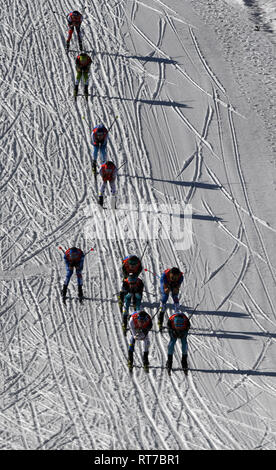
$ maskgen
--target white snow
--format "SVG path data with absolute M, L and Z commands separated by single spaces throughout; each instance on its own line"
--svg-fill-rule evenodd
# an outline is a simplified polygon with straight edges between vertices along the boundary
M 76 53 L 65 54 L 66 12 L 84 7 L 81 2 L 11 0 L 1 33 L 1 202 L 1 299 L 0 330 L 1 386 L 0 449 L 201 450 L 273 450 L 276 444 L 275 326 L 276 242 L 275 75 L 275 2 L 257 2 L 266 18 L 255 23 L 253 8 L 231 0 L 116 0 L 87 2 L 84 17 L 84 45 L 92 57 L 89 107 L 79 96 L 77 106 L 72 100 Z M 120 289 L 121 259 L 131 253 L 143 254 L 148 225 L 158 217 L 165 223 L 157 237 L 151 240 L 143 259 L 144 267 L 159 275 L 166 269 L 177 264 L 186 274 L 181 294 L 181 304 L 190 314 L 198 303 L 189 335 L 189 374 L 186 379 L 180 369 L 181 349 L 177 343 L 171 379 L 165 369 L 168 333 L 159 334 L 155 315 L 149 357 L 151 366 L 149 376 L 143 371 L 139 343 L 136 347 L 133 378 L 126 368 L 128 343 L 123 334 L 115 293 Z M 128 161 L 119 171 L 117 212 L 99 210 L 91 162 L 90 128 L 101 121 L 109 125 L 119 115 L 110 133 L 107 156 L 119 166 Z M 93 246 L 96 251 L 88 254 L 84 265 L 84 306 L 78 305 L 75 275 L 70 282 L 67 308 L 62 303 L 60 294 L 65 272 L 59 245 L 66 247 L 76 245 L 87 251 Z M 160 299 L 158 277 L 146 271 L 142 275 L 146 288 L 142 305 L 153 317 Z M 185 203 L 192 208 L 192 218 L 187 216 L 186 246 L 177 240 L 177 228 L 167 233 L 172 219 L 176 228 L 181 218 L 174 209 Z M 148 208 L 146 225 L 136 219 L 140 207 Z M 128 237 L 131 227 L 128 217 L 133 217 L 141 228 Z M 116 239 L 108 229 L 109 225 L 124 235 Z M 75 34 L 70 48 L 78 51 Z M 103 228 L 96 238 L 99 221 Z M 170 300 L 167 314 L 174 311 Z M 110 207 L 108 192 L 105 204 Z

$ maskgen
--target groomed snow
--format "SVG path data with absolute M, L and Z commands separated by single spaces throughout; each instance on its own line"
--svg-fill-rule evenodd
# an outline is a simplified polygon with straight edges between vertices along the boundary
M 276 183 L 275 134 L 275 35 L 267 28 L 256 29 L 249 7 L 222 0 L 113 0 L 88 2 L 9 0 L 9 12 L 0 31 L 2 116 L 1 121 L 1 285 L 0 344 L 1 374 L 0 449 L 201 450 L 274 450 L 276 443 L 275 325 L 276 237 L 275 195 Z M 189 374 L 186 379 L 180 367 L 181 345 L 176 345 L 172 376 L 168 377 L 165 368 L 168 340 L 167 332 L 159 334 L 155 315 L 149 356 L 151 368 L 148 375 L 143 371 L 140 344 L 136 346 L 134 371 L 132 378 L 126 366 L 128 341 L 123 334 L 116 295 L 120 288 L 121 259 L 131 253 L 142 255 L 146 240 L 146 224 L 128 239 L 127 217 L 143 206 L 149 210 L 151 220 L 159 214 L 178 227 L 183 215 L 175 215 L 175 208 L 189 203 L 193 213 L 188 217 L 191 245 L 179 246 L 175 230 L 151 239 L 143 259 L 144 266 L 157 275 L 176 264 L 186 273 L 181 295 L 181 308 L 190 314 L 197 305 L 189 335 Z M 118 240 L 107 237 L 112 211 L 97 211 L 97 187 L 92 176 L 90 128 L 101 121 L 110 126 L 116 115 L 116 121 L 110 132 L 107 156 L 119 166 L 127 162 L 119 171 L 117 223 L 123 234 Z M 84 46 L 92 58 L 89 105 L 80 96 L 76 105 L 72 100 L 77 42 L 74 34 L 69 55 L 65 54 L 66 12 L 84 7 Z M 60 293 L 65 271 L 59 245 L 96 249 L 87 255 L 83 272 L 85 301 L 81 307 L 77 299 L 76 277 L 72 278 L 67 306 L 62 303 Z M 144 271 L 145 290 L 142 306 L 154 317 L 160 300 L 158 277 Z M 266 23 L 273 24 L 275 11 L 266 1 Z M 94 233 L 100 217 L 107 225 L 98 240 Z M 105 205 L 111 207 L 108 192 Z M 170 302 L 167 314 L 174 311 Z

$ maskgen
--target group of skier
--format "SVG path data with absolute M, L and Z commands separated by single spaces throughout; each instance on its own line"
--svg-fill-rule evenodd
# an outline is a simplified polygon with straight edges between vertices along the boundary
M 144 283 L 139 277 L 143 269 L 142 263 L 138 256 L 130 255 L 122 260 L 122 285 L 118 297 L 119 308 L 122 315 L 122 326 L 125 335 L 128 327 L 131 335 L 128 350 L 128 367 L 132 372 L 133 364 L 133 356 L 136 341 L 143 341 L 143 365 L 145 370 L 149 371 L 149 348 L 150 344 L 149 333 L 153 325 L 152 318 L 145 310 L 141 309 L 141 305 L 144 287 Z M 170 340 L 168 345 L 167 370 L 171 373 L 175 343 L 177 339 L 181 339 L 182 347 L 182 368 L 186 374 L 188 369 L 187 358 L 187 337 L 190 326 L 189 318 L 179 310 L 179 300 L 178 296 L 180 287 L 183 281 L 183 273 L 176 267 L 164 270 L 160 278 L 160 287 L 161 297 L 160 306 L 157 312 L 159 331 L 162 332 L 166 306 L 170 293 L 173 299 L 175 312 L 169 317 L 167 324 Z M 92 129 L 91 139 L 94 150 L 93 154 L 92 171 L 96 177 L 97 171 L 97 159 L 100 152 L 101 166 L 99 173 L 102 178 L 102 183 L 98 197 L 98 203 L 103 207 L 103 199 L 107 183 L 109 182 L 112 196 L 116 195 L 116 188 L 117 166 L 111 161 L 107 161 L 106 152 L 109 131 L 111 127 L 107 128 L 101 123 Z M 77 72 L 74 91 L 74 98 L 78 97 L 79 84 L 82 77 L 84 85 L 84 96 L 88 100 L 88 77 L 92 60 L 83 50 L 81 26 L 84 17 L 77 11 L 72 11 L 67 15 L 68 27 L 68 34 L 66 46 L 68 52 L 74 29 L 77 34 L 80 52 L 76 59 L 76 68 Z M 83 302 L 83 284 L 82 273 L 85 255 L 80 248 L 73 247 L 63 251 L 66 268 L 66 277 L 63 284 L 62 293 L 63 302 L 66 303 L 67 288 L 74 270 L 76 270 L 79 301 Z M 130 306 L 134 306 L 134 311 L 130 314 Z
M 83 50 L 82 37 L 81 26 L 83 19 L 81 13 L 75 10 L 67 14 L 68 34 L 66 42 L 66 49 L 68 53 L 69 51 L 70 44 L 74 30 L 76 30 L 80 52 L 75 61 L 76 69 L 76 78 L 75 83 L 74 94 L 75 100 L 77 99 L 80 80 L 83 79 L 84 89 L 84 95 L 87 100 L 88 98 L 88 87 L 89 73 L 92 61 L 90 56 L 86 53 L 81 50 Z
M 131 333 L 128 350 L 128 366 L 131 372 L 133 368 L 133 355 L 136 341 L 143 341 L 143 365 L 145 370 L 149 371 L 149 361 L 148 357 L 150 342 L 148 334 L 152 328 L 153 324 L 151 316 L 141 307 L 144 285 L 143 281 L 139 277 L 143 269 L 142 263 L 138 256 L 134 255 L 126 256 L 122 261 L 122 283 L 118 298 L 119 309 L 122 314 L 122 326 L 124 334 L 126 334 L 128 324 L 130 333 Z M 178 338 L 182 341 L 182 368 L 186 374 L 188 369 L 187 358 L 187 337 L 190 326 L 190 321 L 186 314 L 179 310 L 179 300 L 178 296 L 180 287 L 183 281 L 183 274 L 177 267 L 173 267 L 164 271 L 160 277 L 160 287 L 161 297 L 160 306 L 156 314 L 158 313 L 158 323 L 159 331 L 162 332 L 163 328 L 164 316 L 169 295 L 171 294 L 174 304 L 174 312 L 169 318 L 166 325 L 169 333 L 170 339 L 168 347 L 168 354 L 166 366 L 169 373 L 171 373 L 175 343 Z M 63 302 L 66 303 L 66 296 L 69 283 L 75 268 L 77 277 L 79 301 L 83 302 L 83 285 L 82 272 L 85 255 L 81 249 L 73 247 L 64 251 L 64 259 L 66 267 L 66 276 L 62 291 Z M 132 304 L 134 311 L 130 314 L 130 307 Z
M 111 161 L 107 161 L 106 156 L 106 150 L 109 130 L 101 123 L 92 129 L 91 140 L 94 150 L 93 154 L 92 171 L 96 177 L 97 171 L 97 161 L 98 155 L 100 152 L 101 162 L 101 167 L 99 173 L 102 179 L 102 184 L 98 196 L 98 203 L 103 207 L 103 200 L 107 183 L 110 183 L 111 195 L 114 197 L 113 208 L 115 208 L 116 183 L 117 171 L 116 165 Z M 76 77 L 74 91 L 74 96 L 76 101 L 78 94 L 80 81 L 83 80 L 84 88 L 84 95 L 87 100 L 88 98 L 88 85 L 89 73 L 92 61 L 90 56 L 86 53 L 81 50 L 83 50 L 81 26 L 83 19 L 83 17 L 79 11 L 72 11 L 67 15 L 68 29 L 68 34 L 66 42 L 66 48 L 68 53 L 70 44 L 74 30 L 76 30 L 80 52 L 76 59 Z

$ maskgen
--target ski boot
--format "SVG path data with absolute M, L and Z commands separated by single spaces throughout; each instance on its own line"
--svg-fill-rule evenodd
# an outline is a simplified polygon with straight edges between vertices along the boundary
M 74 95 L 75 101 L 76 101 L 78 93 L 78 84 L 76 84 L 74 88 Z
M 143 366 L 145 371 L 148 372 L 149 372 L 149 364 L 148 355 L 148 351 L 145 351 L 143 355 Z
M 70 43 L 71 42 L 67 40 L 66 43 L 66 51 L 68 54 L 69 51 Z
M 128 350 L 128 363 L 127 363 L 130 373 L 132 373 L 133 367 L 133 352 L 132 350 Z
M 98 199 L 98 202 L 100 206 L 103 206 L 103 197 L 101 194 Z
M 83 290 L 81 285 L 79 285 L 78 288 L 78 297 L 81 304 L 83 300 Z
M 96 176 L 97 167 L 95 159 L 92 163 L 92 171 L 95 176 Z
M 88 85 L 85 85 L 84 88 L 84 95 L 87 102 L 88 100 Z
M 158 317 L 158 323 L 159 331 L 162 332 L 163 326 L 163 322 L 164 318 L 165 310 L 161 307 Z
M 182 361 L 181 361 L 183 372 L 184 370 L 185 375 L 189 374 L 188 373 L 188 367 L 187 358 L 187 354 L 183 354 L 182 357 Z
M 62 290 L 61 295 L 62 293 L 62 299 L 64 304 L 66 304 L 66 298 L 67 288 L 68 286 L 64 284 Z
M 172 366 L 173 356 L 170 354 L 168 354 L 167 362 L 166 363 L 166 367 L 169 375 L 171 375 Z

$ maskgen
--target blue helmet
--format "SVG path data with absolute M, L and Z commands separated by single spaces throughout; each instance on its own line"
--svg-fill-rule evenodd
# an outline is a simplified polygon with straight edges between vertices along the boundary
M 97 128 L 97 135 L 101 135 L 105 134 L 105 133 L 107 130 L 103 124 L 102 123 L 98 125 Z
M 72 247 L 70 250 L 70 255 L 71 259 L 77 258 L 78 256 L 78 249 L 76 247 Z

